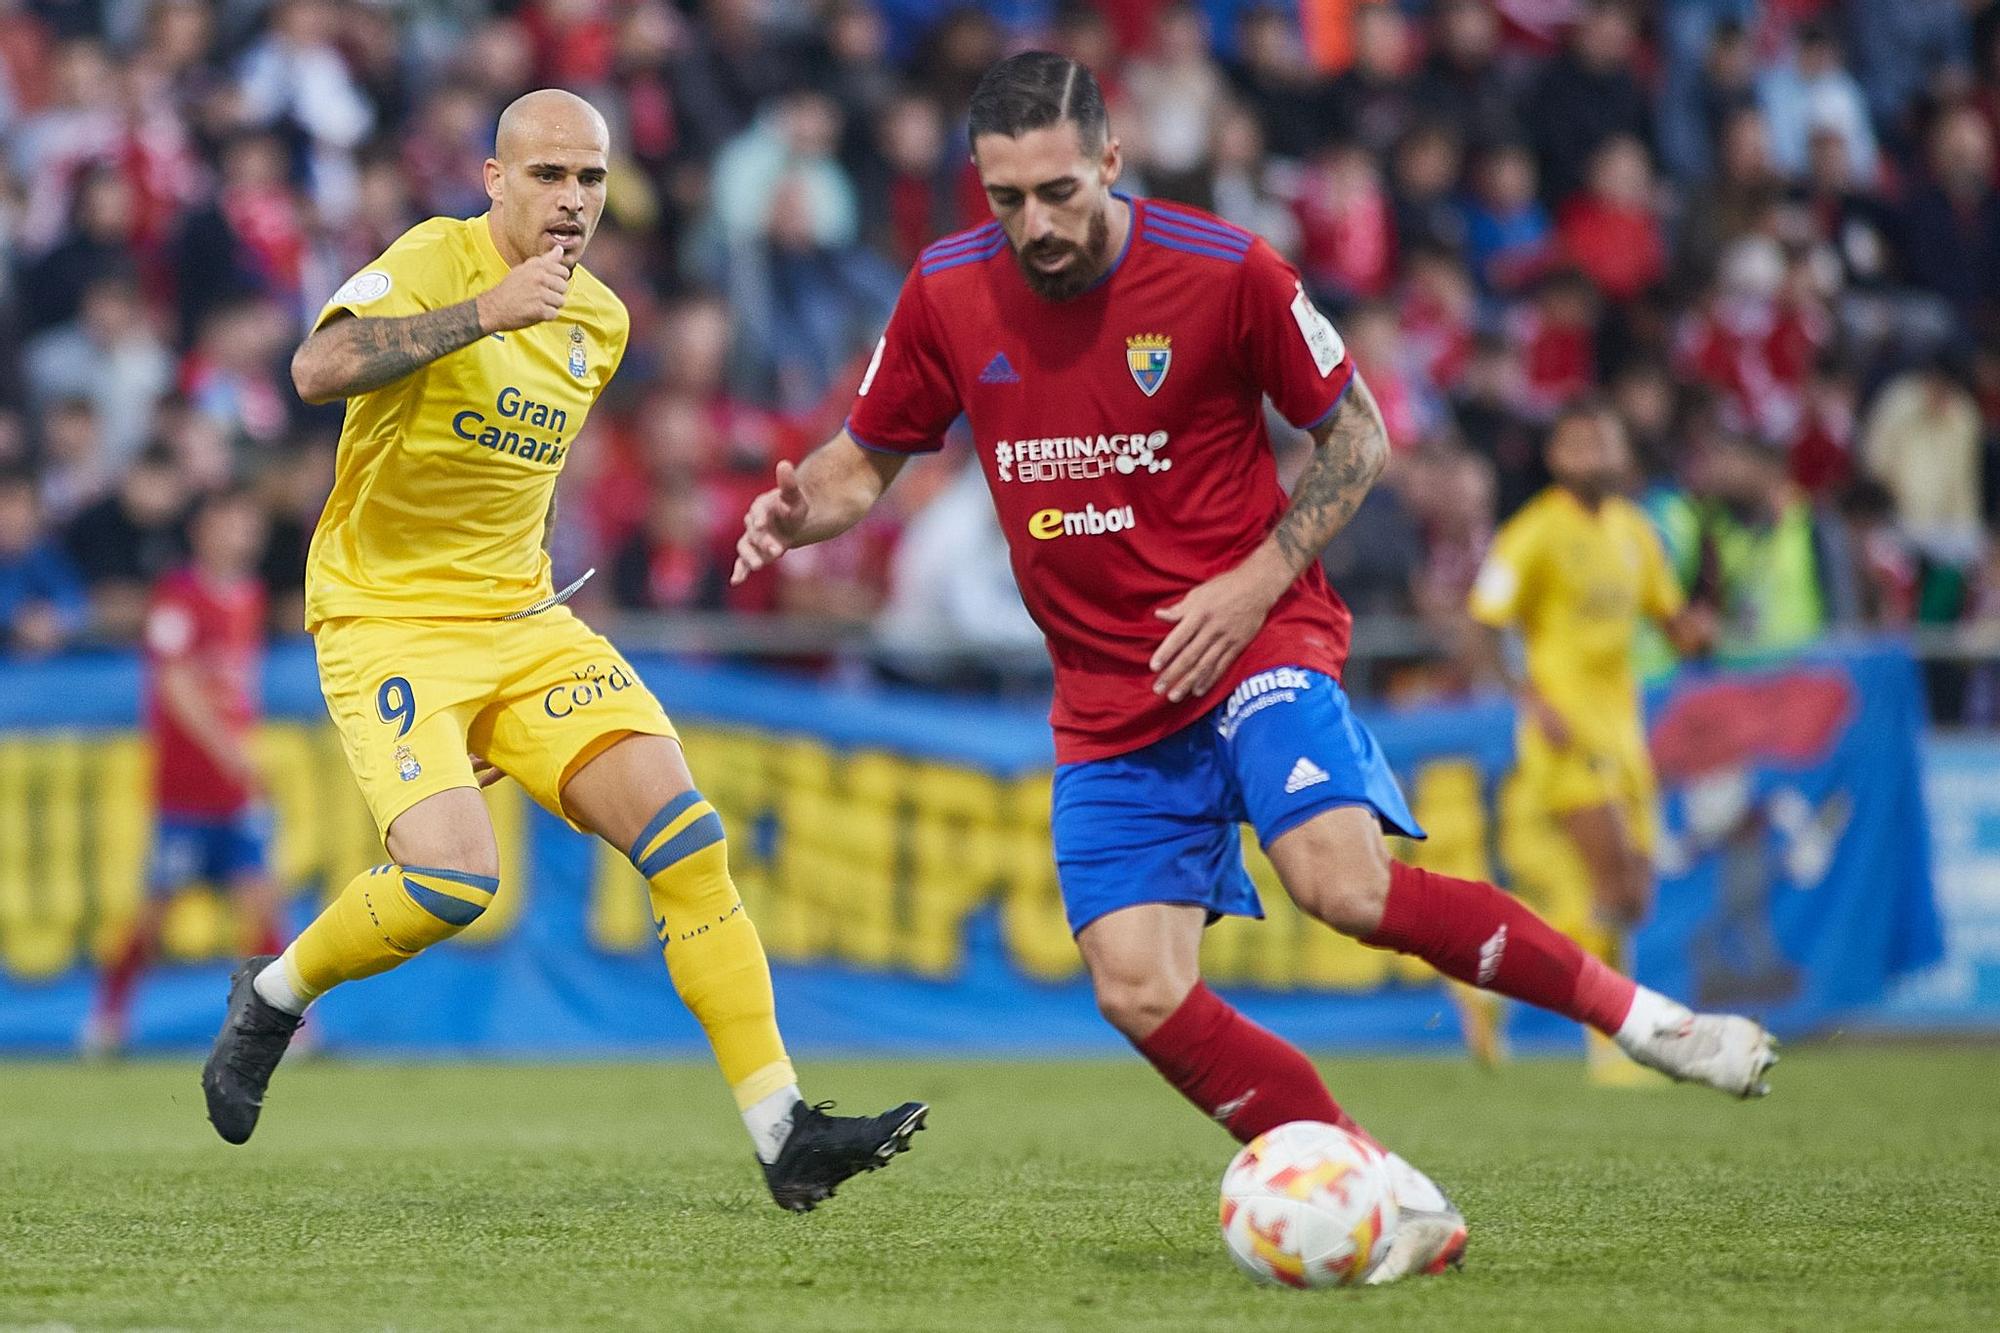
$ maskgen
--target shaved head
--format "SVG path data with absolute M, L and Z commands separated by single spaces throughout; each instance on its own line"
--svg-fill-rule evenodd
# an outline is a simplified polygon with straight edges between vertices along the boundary
M 523 154 L 533 155 L 542 144 L 551 143 L 594 145 L 600 153 L 608 150 L 608 127 L 602 115 L 586 100 L 564 89 L 548 88 L 528 92 L 511 103 L 500 116 L 496 130 L 496 156 L 503 164 L 519 161 Z
M 495 155 L 485 164 L 486 188 L 493 205 L 489 223 L 497 247 L 510 265 L 557 247 L 574 267 L 602 216 L 608 170 L 609 135 L 605 119 L 589 102 L 565 90 L 551 88 L 532 91 L 513 101 L 501 114 L 495 131 Z

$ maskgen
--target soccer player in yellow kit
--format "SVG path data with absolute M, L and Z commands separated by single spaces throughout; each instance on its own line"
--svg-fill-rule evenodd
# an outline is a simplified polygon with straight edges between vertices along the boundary
M 704 1028 L 739 1106 L 776 1202 L 804 1212 L 857 1172 L 885 1164 L 921 1126 L 927 1108 L 912 1102 L 875 1117 L 836 1117 L 804 1102 L 777 1027 L 767 958 L 729 875 L 721 818 L 699 794 L 663 708 L 619 652 L 561 604 L 543 542 L 558 471 L 625 350 L 630 320 L 619 298 L 578 263 L 604 209 L 609 135 L 597 110 L 568 92 L 547 89 L 521 97 L 502 114 L 484 176 L 491 212 L 468 221 L 440 217 L 416 226 L 335 293 L 292 362 L 295 385 L 308 402 L 348 399 L 334 486 L 309 550 L 307 613 L 328 708 L 392 860 L 359 875 L 281 956 L 251 958 L 234 975 L 224 1024 L 202 1076 L 210 1119 L 226 1141 L 244 1143 L 255 1127 L 268 1081 L 308 1003 L 340 983 L 387 971 L 471 924 L 501 891 L 497 846 L 479 787 L 499 773 L 514 776 L 543 807 L 625 851 L 647 882 L 672 982 Z
M 1470 596 L 1470 612 L 1485 628 L 1488 663 L 1510 681 L 1519 706 L 1518 779 L 1575 850 L 1589 887 L 1590 902 L 1566 913 L 1557 905 L 1550 918 L 1608 964 L 1621 968 L 1625 937 L 1644 918 L 1651 900 L 1656 787 L 1646 741 L 1632 647 L 1642 616 L 1657 621 L 1681 653 L 1698 652 L 1713 635 L 1706 613 L 1688 610 L 1658 538 L 1645 512 L 1619 493 L 1631 464 L 1622 422 L 1606 404 L 1589 398 L 1567 409 L 1552 426 L 1546 456 L 1553 482 L 1499 530 Z M 1600 1081 L 1625 1082 L 1652 1076 L 1590 1031 L 1590 1070 Z M 1468 1041 L 1483 1059 L 1497 1053 L 1497 1011 L 1467 999 Z M 1525 644 L 1525 676 L 1511 665 L 1504 634 L 1517 629 Z

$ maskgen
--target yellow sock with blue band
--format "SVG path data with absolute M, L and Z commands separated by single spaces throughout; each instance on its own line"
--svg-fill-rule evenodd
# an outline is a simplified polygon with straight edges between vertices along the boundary
M 360 873 L 258 980 L 258 992 L 267 1002 L 294 1014 L 337 984 L 385 972 L 469 926 L 490 906 L 499 887 L 498 878 L 443 868 L 387 864 Z
M 627 855 L 648 883 L 656 929 L 676 991 L 703 1027 L 740 1109 L 747 1111 L 775 1098 L 789 1114 L 790 1101 L 776 1095 L 794 1088 L 796 1077 L 778 1032 L 769 968 L 760 940 L 728 872 L 726 839 L 720 817 L 699 792 L 690 790 L 674 798 L 649 821 Z

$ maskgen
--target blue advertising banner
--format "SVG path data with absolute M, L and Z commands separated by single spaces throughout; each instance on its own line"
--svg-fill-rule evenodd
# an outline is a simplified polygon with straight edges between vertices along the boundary
M 900 692 L 845 690 L 791 677 L 642 658 L 635 663 L 675 716 L 702 787 L 730 828 L 732 867 L 773 959 L 783 1027 L 800 1051 L 1013 1052 L 1118 1049 L 1122 1043 L 1095 1015 L 1062 914 L 1048 842 L 1049 734 L 1039 710 Z M 1919 753 L 1923 714 L 1914 668 L 1898 649 L 1883 647 L 1821 656 L 1774 672 L 1687 677 L 1652 702 L 1651 721 L 1664 784 L 1659 911 L 1636 943 L 1639 974 L 1671 993 L 1764 1016 L 1787 1035 L 1871 1012 L 1895 980 L 1940 956 Z M 653 940 L 643 884 L 619 854 L 574 833 L 506 783 L 487 793 L 502 847 L 503 888 L 495 907 L 459 939 L 394 972 L 337 991 L 313 1011 L 321 1042 L 351 1051 L 536 1055 L 701 1052 L 705 1043 L 674 997 Z M 138 902 L 149 833 L 144 742 L 133 731 L 139 667 L 125 657 L 0 666 L 0 1050 L 59 1051 L 75 1043 L 97 974 Z M 1475 703 L 1370 718 L 1432 838 L 1398 852 L 1444 872 L 1499 877 L 1563 925 L 1587 922 L 1589 900 L 1572 853 L 1507 775 L 1514 745 L 1509 709 Z M 1457 1040 L 1456 1017 L 1426 965 L 1347 942 L 1292 910 L 1254 845 L 1250 857 L 1270 918 L 1215 926 L 1203 964 L 1255 1017 L 1314 1047 L 1439 1047 Z M 382 853 L 322 711 L 306 645 L 287 645 L 270 660 L 262 754 L 280 830 L 276 856 L 294 926 Z M 145 980 L 133 1035 L 141 1049 L 203 1046 L 218 1020 L 235 925 L 216 898 L 197 892 L 168 917 L 167 964 Z M 1513 1018 L 1517 1042 L 1576 1041 L 1573 1026 L 1527 1011 Z

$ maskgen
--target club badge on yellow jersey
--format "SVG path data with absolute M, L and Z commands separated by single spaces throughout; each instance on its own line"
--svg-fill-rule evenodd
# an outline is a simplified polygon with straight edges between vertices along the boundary
M 583 378 L 586 374 L 588 369 L 585 351 L 585 337 L 582 327 L 578 325 L 572 325 L 570 331 L 570 348 L 568 362 L 569 371 L 574 377 Z

